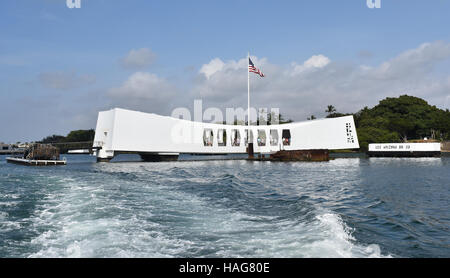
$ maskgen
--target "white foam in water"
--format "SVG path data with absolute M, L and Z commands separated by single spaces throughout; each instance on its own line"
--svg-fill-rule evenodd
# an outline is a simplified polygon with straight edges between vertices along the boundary
M 383 257 L 379 247 L 374 244 L 367 246 L 358 245 L 356 241 L 351 235 L 348 229 L 337 214 L 330 213 L 319 214 L 314 221 L 310 223 L 295 223 L 291 221 L 280 222 L 272 224 L 257 224 L 247 220 L 243 215 L 240 220 L 238 215 L 232 215 L 228 223 L 233 229 L 237 236 L 225 239 L 225 242 L 232 244 L 231 248 L 224 249 L 218 252 L 217 255 L 228 257 L 294 257 L 329 258 L 376 257 Z
M 222 257 L 382 257 L 380 249 L 376 244 L 366 246 L 358 244 L 352 236 L 351 231 L 338 215 L 332 212 L 316 209 L 316 217 L 308 221 L 303 221 L 296 219 L 280 220 L 275 217 L 254 215 L 219 205 L 195 194 L 178 190 L 172 186 L 177 181 L 170 181 L 172 185 L 165 185 L 172 177 L 158 183 L 138 181 L 147 172 L 138 164 L 120 165 L 120 170 L 136 175 L 137 179 L 119 179 L 106 175 L 95 182 L 86 182 L 86 176 L 82 181 L 75 179 L 65 179 L 54 186 L 50 185 L 45 200 L 38 206 L 32 221 L 39 235 L 31 240 L 32 247 L 39 248 L 38 252 L 27 255 L 31 257 Z M 169 168 L 168 164 L 145 164 L 149 167 Z M 115 165 L 110 164 L 107 169 L 113 173 Z M 199 179 L 193 175 L 192 180 Z
M 309 255 L 312 257 L 342 257 L 346 258 L 357 257 L 382 257 L 380 247 L 374 243 L 368 246 L 361 246 L 356 243 L 356 239 L 351 234 L 351 230 L 342 220 L 338 215 L 331 213 L 325 213 L 317 216 L 319 233 L 322 239 L 317 240 L 312 243 L 305 246 L 306 249 L 309 249 Z
M 120 188 L 108 186 L 108 180 L 103 184 L 88 184 L 75 180 L 65 179 L 61 188 L 48 194 L 43 205 L 39 207 L 32 220 L 36 230 L 46 227 L 50 228 L 31 240 L 31 245 L 39 247 L 40 251 L 29 255 L 29 257 L 172 257 L 182 251 L 189 242 L 168 236 L 162 232 L 158 224 L 144 219 L 151 216 L 151 212 L 137 209 L 134 211 L 121 202 L 125 200 L 112 201 L 108 199 L 110 194 L 114 194 L 114 190 L 120 193 Z M 113 209 L 118 214 L 110 214 Z

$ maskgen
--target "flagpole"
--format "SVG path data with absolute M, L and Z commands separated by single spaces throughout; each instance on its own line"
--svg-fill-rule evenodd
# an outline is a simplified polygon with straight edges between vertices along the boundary
M 250 55 L 248 51 L 248 57 L 247 61 L 248 65 L 247 67 L 248 77 L 248 129 L 247 140 L 249 143 L 250 126 L 250 78 L 249 63 Z

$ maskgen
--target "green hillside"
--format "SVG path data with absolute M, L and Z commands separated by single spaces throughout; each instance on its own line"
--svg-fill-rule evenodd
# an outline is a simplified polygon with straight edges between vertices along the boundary
M 362 150 L 367 150 L 369 143 L 403 142 L 407 140 L 417 139 L 421 139 L 425 137 L 440 140 L 450 140 L 450 113 L 449 109 L 443 110 L 430 105 L 424 100 L 416 97 L 405 95 L 395 98 L 387 98 L 379 102 L 379 104 L 370 109 L 367 107 L 354 114 L 355 123 L 357 130 L 360 146 Z

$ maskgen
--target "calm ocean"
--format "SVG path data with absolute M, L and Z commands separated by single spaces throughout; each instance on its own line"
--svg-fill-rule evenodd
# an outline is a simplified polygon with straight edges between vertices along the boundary
M 95 163 L 95 158 L 85 155 L 67 155 L 68 166 L 30 167 L 7 164 L 4 156 L 0 156 L 0 257 L 294 257 L 450 257 L 450 157 L 434 158 L 341 158 L 326 162 L 296 162 L 292 163 L 250 162 L 240 160 L 218 161 L 193 161 L 150 163 L 132 162 Z M 122 156 L 121 160 L 132 160 L 135 156 Z

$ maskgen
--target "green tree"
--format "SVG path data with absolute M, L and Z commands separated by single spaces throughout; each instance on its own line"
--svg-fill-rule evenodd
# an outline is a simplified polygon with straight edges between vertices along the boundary
M 361 148 L 364 149 L 369 143 L 398 142 L 415 139 L 429 138 L 433 137 L 439 140 L 450 140 L 450 112 L 448 110 L 442 110 L 434 106 L 429 105 L 425 100 L 416 97 L 405 95 L 396 98 L 387 98 L 380 101 L 379 104 L 372 108 L 365 107 L 361 110 L 354 114 L 355 123 Z
M 357 132 L 359 141 L 360 149 L 366 152 L 368 148 L 368 144 L 373 143 L 391 143 L 400 142 L 398 134 L 395 132 L 391 132 L 387 130 L 373 127 L 364 127 L 360 128 L 357 128 Z
M 408 138 L 408 135 L 412 135 L 413 134 L 415 129 L 415 125 L 414 122 L 409 119 L 401 118 L 393 118 L 389 120 L 388 126 L 389 130 L 393 132 L 397 132 L 401 137 L 402 141 L 406 142 Z
M 328 105 L 326 110 L 325 111 L 328 115 L 327 114 L 326 118 L 334 118 L 341 117 L 349 115 L 353 115 L 351 114 L 346 114 L 337 112 L 336 108 L 332 105 Z
M 329 114 L 331 114 L 337 111 L 335 107 L 333 105 L 329 105 L 328 104 L 327 109 L 325 112 Z
M 43 138 L 39 143 L 49 144 L 47 143 L 60 143 L 65 141 L 66 137 L 59 135 L 53 135 Z
M 77 142 L 94 141 L 95 131 L 94 129 L 89 129 L 91 130 L 79 130 L 71 131 L 66 137 L 66 142 Z

